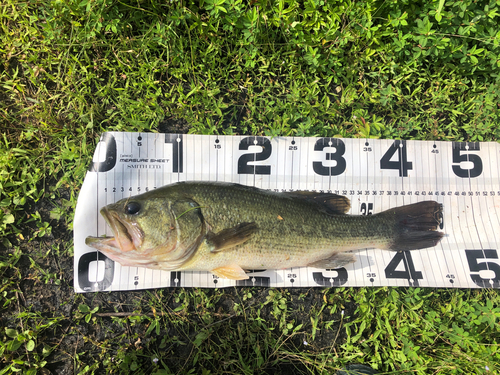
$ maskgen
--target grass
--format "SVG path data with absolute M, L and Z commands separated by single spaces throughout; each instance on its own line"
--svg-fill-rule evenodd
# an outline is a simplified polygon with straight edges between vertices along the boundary
M 227 290 L 167 289 L 140 292 L 75 295 L 72 288 L 72 219 L 78 193 L 98 138 L 103 131 L 186 132 L 201 134 L 234 134 L 363 137 L 461 141 L 498 141 L 500 137 L 500 62 L 499 5 L 493 1 L 426 2 L 366 1 L 258 1 L 221 0 L 157 2 L 153 0 L 3 1 L 0 10 L 0 291 L 1 317 L 0 373 L 48 374 L 66 371 L 79 374 L 94 373 L 330 373 L 348 363 L 364 362 L 385 373 L 449 374 L 500 373 L 500 297 L 497 290 L 459 290 L 384 288 L 276 290 L 243 288 Z

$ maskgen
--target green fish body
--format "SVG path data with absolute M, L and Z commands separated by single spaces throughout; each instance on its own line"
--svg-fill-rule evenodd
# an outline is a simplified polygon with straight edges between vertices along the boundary
M 354 216 L 345 214 L 350 208 L 349 200 L 342 196 L 312 192 L 302 192 L 278 193 L 236 184 L 212 182 L 180 182 L 122 200 L 104 207 L 101 212 L 114 233 L 114 237 L 88 237 L 86 243 L 123 265 L 175 271 L 183 270 L 210 271 L 218 276 L 233 279 L 247 279 L 245 270 L 278 269 L 308 266 L 326 269 L 338 268 L 355 261 L 355 256 L 349 251 L 370 248 L 393 250 L 413 250 L 435 246 L 444 234 L 436 231 L 442 214 L 442 206 L 434 201 L 426 201 L 395 208 L 373 215 Z

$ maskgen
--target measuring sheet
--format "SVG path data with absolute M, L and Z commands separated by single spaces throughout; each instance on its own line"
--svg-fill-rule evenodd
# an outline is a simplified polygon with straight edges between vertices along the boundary
M 75 291 L 80 292 L 130 290 L 163 287 L 217 287 L 240 286 L 293 287 L 374 286 L 409 286 L 465 288 L 500 288 L 500 143 L 481 143 L 292 137 L 218 136 L 110 132 L 102 135 L 80 193 L 74 219 Z M 303 190 L 334 193 L 346 196 L 351 200 L 350 215 L 370 215 L 390 208 L 427 200 L 435 200 L 443 204 L 443 220 L 439 229 L 447 234 L 436 247 L 422 250 L 395 252 L 372 249 L 356 251 L 357 262 L 336 270 L 322 270 L 309 267 L 251 272 L 248 280 L 238 281 L 222 279 L 208 272 L 171 272 L 123 266 L 84 244 L 87 236 L 113 235 L 99 211 L 104 205 L 178 181 L 220 181 L 237 183 L 280 192 Z

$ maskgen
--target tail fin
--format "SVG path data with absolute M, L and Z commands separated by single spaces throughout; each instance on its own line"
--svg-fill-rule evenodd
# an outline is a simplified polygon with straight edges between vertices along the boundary
M 382 214 L 390 215 L 394 215 L 396 223 L 396 232 L 393 240 L 388 247 L 389 250 L 400 251 L 422 249 L 436 246 L 444 235 L 444 233 L 436 231 L 442 220 L 442 205 L 434 201 L 425 201 L 403 206 L 387 210 Z

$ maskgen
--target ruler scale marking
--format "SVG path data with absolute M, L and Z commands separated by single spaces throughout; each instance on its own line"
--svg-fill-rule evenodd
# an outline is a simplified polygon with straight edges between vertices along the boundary
M 499 287 L 500 263 L 498 259 L 500 191 L 499 180 L 500 146 L 496 143 L 428 142 L 357 139 L 282 137 L 276 138 L 242 136 L 238 137 L 135 133 L 104 133 L 101 138 L 82 190 L 82 195 L 91 192 L 85 185 L 93 185 L 94 197 L 87 196 L 78 207 L 75 216 L 75 288 L 78 292 L 101 290 L 123 290 L 170 286 L 225 287 L 239 283 L 221 279 L 215 284 L 210 273 L 164 271 L 122 266 L 109 260 L 83 243 L 86 235 L 112 235 L 98 211 L 103 205 L 177 181 L 196 180 L 232 181 L 278 191 L 308 189 L 337 192 L 351 199 L 351 214 L 360 214 L 373 202 L 373 214 L 394 207 L 430 199 L 438 200 L 444 207 L 444 231 L 447 235 L 436 248 L 399 253 L 367 249 L 356 252 L 359 261 L 345 267 L 347 280 L 338 279 L 345 271 L 322 271 L 316 280 L 317 269 L 299 268 L 279 271 L 269 270 L 253 274 L 249 285 L 269 285 L 260 281 L 271 278 L 269 286 L 330 286 L 334 285 L 357 286 L 385 285 L 404 286 L 409 284 L 434 287 Z M 245 164 L 253 170 L 250 175 L 239 174 L 238 163 L 245 154 L 252 158 Z M 398 278 L 386 278 L 384 272 L 392 260 Z M 239 149 L 243 141 L 248 145 L 247 150 Z M 360 151 L 368 143 L 371 151 Z M 90 253 L 96 254 L 95 258 L 84 257 Z M 94 199 L 95 205 L 88 204 L 88 199 Z M 406 274 L 407 280 L 398 277 Z

